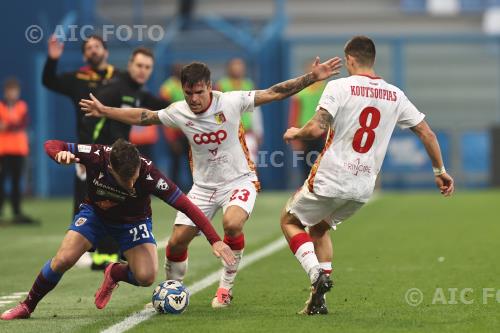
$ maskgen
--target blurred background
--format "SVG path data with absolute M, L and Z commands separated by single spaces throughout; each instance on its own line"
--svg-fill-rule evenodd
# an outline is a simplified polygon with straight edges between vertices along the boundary
M 230 0 L 82 0 L 24 1 L 1 1 L 3 46 L 1 54 L 0 81 L 15 76 L 21 85 L 21 99 L 27 102 L 30 118 L 28 129 L 30 148 L 23 180 L 23 193 L 37 197 L 68 196 L 72 193 L 74 169 L 58 166 L 45 155 L 42 143 L 48 139 L 76 141 L 75 109 L 68 98 L 50 91 L 42 85 L 41 77 L 47 54 L 47 40 L 54 31 L 65 43 L 64 52 L 59 61 L 58 72 L 73 71 L 84 65 L 81 52 L 81 33 L 104 35 L 109 47 L 109 63 L 125 70 L 132 49 L 138 46 L 150 47 L 155 53 L 155 68 L 146 88 L 153 94 L 161 95 L 162 83 L 172 75 L 174 64 L 185 64 L 195 60 L 206 62 L 211 69 L 214 83 L 225 75 L 227 62 L 234 57 L 241 58 L 246 64 L 246 76 L 259 88 L 265 88 L 277 82 L 302 74 L 317 54 L 323 59 L 342 55 L 345 42 L 355 34 L 365 34 L 374 39 L 377 47 L 376 72 L 389 82 L 399 86 L 422 112 L 438 135 L 447 169 L 455 177 L 458 190 L 500 186 L 500 0 L 254 0 L 250 1 Z M 294 166 L 292 150 L 282 142 L 282 135 L 290 120 L 290 100 L 262 107 L 262 140 L 259 148 L 258 169 L 264 190 L 294 190 L 303 180 L 300 166 Z M 395 131 L 381 173 L 381 188 L 386 189 L 411 190 L 433 187 L 432 169 L 423 147 L 410 131 Z M 153 161 L 169 176 L 171 172 L 172 149 L 158 127 L 158 138 L 153 147 Z M 188 162 L 183 159 L 179 182 L 189 189 L 190 181 Z M 283 152 L 271 161 L 271 152 Z M 41 29 L 33 32 L 32 25 Z M 82 31 L 87 25 L 93 28 Z

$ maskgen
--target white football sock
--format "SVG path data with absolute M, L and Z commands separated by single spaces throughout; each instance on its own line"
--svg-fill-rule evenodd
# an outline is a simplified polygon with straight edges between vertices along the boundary
M 331 275 L 333 269 L 332 267 L 332 263 L 330 262 L 320 262 L 319 264 L 321 269 L 326 273 L 330 275 Z
M 312 242 L 305 242 L 299 247 L 295 253 L 295 257 L 296 257 L 306 272 L 310 276 L 311 283 L 315 281 L 319 273 L 320 266 L 317 258 L 315 253 L 314 246 Z
M 182 282 L 187 272 L 188 264 L 188 258 L 184 261 L 180 262 L 169 261 L 168 258 L 165 258 L 165 264 L 164 266 L 167 280 L 176 280 L 180 282 Z
M 231 265 L 226 264 L 222 259 L 223 266 L 223 271 L 220 280 L 219 284 L 219 288 L 232 289 L 234 285 L 234 282 L 236 277 L 239 264 L 242 258 L 244 249 L 240 250 L 233 250 L 233 254 L 234 254 L 236 260 L 235 264 Z

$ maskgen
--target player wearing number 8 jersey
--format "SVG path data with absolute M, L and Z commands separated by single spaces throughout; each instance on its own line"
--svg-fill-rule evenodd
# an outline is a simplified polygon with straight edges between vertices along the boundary
M 45 142 L 46 153 L 57 162 L 62 164 L 81 163 L 86 166 L 87 176 L 88 197 L 71 224 L 55 257 L 48 260 L 37 277 L 26 299 L 17 306 L 3 313 L 0 318 L 6 320 L 29 318 L 40 300 L 57 285 L 63 274 L 74 265 L 85 252 L 93 248 L 102 237 L 110 236 L 118 243 L 127 263 L 111 263 L 105 270 L 105 278 L 95 297 L 95 306 L 100 309 L 104 308 L 110 300 L 112 291 L 120 281 L 139 286 L 149 286 L 154 282 L 158 266 L 156 244 L 152 231 L 150 195 L 153 194 L 171 206 L 188 215 L 205 234 L 215 254 L 222 257 L 229 264 L 234 264 L 235 260 L 231 250 L 219 237 L 206 217 L 169 179 L 162 175 L 150 161 L 141 157 L 136 147 L 120 138 L 111 146 L 74 144 L 53 140 Z
M 294 79 L 279 83 L 265 90 L 226 92 L 211 91 L 210 69 L 203 63 L 192 63 L 182 69 L 181 80 L 185 101 L 176 102 L 167 108 L 156 112 L 143 109 L 119 109 L 106 107 L 91 95 L 91 100 L 81 100 L 82 110 L 93 116 L 103 116 L 131 124 L 142 125 L 161 124 L 180 128 L 189 140 L 192 156 L 192 168 L 194 184 L 188 195 L 195 202 L 210 220 L 220 208 L 223 212 L 224 241 L 232 248 L 237 262 L 233 265 L 224 264 L 218 290 L 211 303 L 214 308 L 228 307 L 232 298 L 232 289 L 244 247 L 243 226 L 252 211 L 257 191 L 257 177 L 244 140 L 244 134 L 241 124 L 241 116 L 243 112 L 250 112 L 257 106 L 289 97 L 317 81 L 323 80 L 338 73 L 340 66 L 340 58 L 334 58 L 320 64 L 317 57 L 311 72 Z M 173 231 L 166 249 L 166 271 L 167 279 L 183 280 L 187 271 L 188 246 L 199 230 L 186 215 L 178 213 Z
M 454 191 L 453 180 L 445 171 L 438 142 L 434 134 L 424 119 L 424 115 L 412 104 L 401 90 L 386 82 L 375 74 L 373 67 L 375 60 L 375 45 L 368 37 L 356 36 L 345 45 L 345 65 L 350 76 L 332 81 L 328 83 L 319 102 L 315 116 L 300 129 L 290 127 L 283 136 L 286 141 L 297 139 L 312 139 L 328 131 L 328 137 L 324 148 L 301 189 L 289 200 L 282 214 L 281 223 L 282 229 L 291 249 L 309 276 L 312 284 L 311 294 L 302 313 L 311 315 L 327 313 L 324 294 L 331 288 L 332 282 L 329 277 L 332 270 L 331 262 L 333 254 L 331 241 L 328 231 L 354 214 L 370 198 L 393 131 L 396 125 L 402 128 L 410 128 L 422 141 L 432 162 L 436 183 L 442 194 L 449 197 Z M 308 226 L 308 234 L 304 231 Z

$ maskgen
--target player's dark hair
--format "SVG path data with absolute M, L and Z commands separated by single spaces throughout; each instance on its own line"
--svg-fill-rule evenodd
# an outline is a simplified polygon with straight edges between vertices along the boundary
M 133 61 L 135 58 L 137 54 L 141 54 L 151 58 L 154 60 L 154 54 L 152 50 L 148 48 L 144 47 L 141 46 L 134 49 L 131 55 L 130 60 L 131 61 Z
M 20 89 L 20 84 L 16 77 L 9 77 L 4 81 L 4 85 L 3 86 L 4 90 L 13 89 Z
M 203 63 L 199 62 L 192 62 L 182 68 L 181 75 L 181 82 L 182 86 L 192 87 L 199 82 L 205 83 L 210 86 L 211 82 L 211 74 L 209 69 L 207 65 Z
M 349 40 L 345 46 L 344 50 L 345 54 L 354 57 L 360 65 L 372 67 L 375 61 L 376 51 L 374 42 L 368 37 L 364 36 L 355 36 L 350 40 Z
M 110 162 L 113 169 L 118 175 L 124 179 L 131 179 L 134 175 L 137 169 L 140 165 L 140 156 L 139 152 L 135 146 L 129 142 L 121 138 L 112 145 L 112 149 L 110 155 Z
M 81 50 L 82 54 L 84 53 L 86 45 L 87 44 L 89 40 L 93 39 L 97 40 L 102 44 L 103 48 L 107 50 L 108 49 L 107 44 L 101 36 L 97 35 L 93 34 L 95 35 L 91 35 L 85 38 L 81 46 Z

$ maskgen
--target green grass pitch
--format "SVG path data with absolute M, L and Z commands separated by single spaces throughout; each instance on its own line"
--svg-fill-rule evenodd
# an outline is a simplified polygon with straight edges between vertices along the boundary
M 158 315 L 133 328 L 131 332 L 428 332 L 498 332 L 500 328 L 500 267 L 499 263 L 500 211 L 500 191 L 458 192 L 453 198 L 443 199 L 437 192 L 385 193 L 341 226 L 332 235 L 334 246 L 334 287 L 327 297 L 330 315 L 305 317 L 295 314 L 308 296 L 308 279 L 287 247 L 240 271 L 234 291 L 235 298 L 230 308 L 219 311 L 211 309 L 210 302 L 216 288 L 215 284 L 192 296 L 188 310 L 180 316 Z M 138 288 L 121 283 L 106 309 L 97 311 L 93 303 L 93 295 L 102 279 L 102 273 L 79 268 L 68 271 L 54 291 L 41 302 L 31 319 L 11 322 L 0 321 L 0 332 L 98 332 L 118 322 L 143 307 L 150 298 L 153 288 Z M 43 220 L 42 226 L 0 226 L 0 297 L 28 290 L 45 261 L 55 254 L 70 219 L 71 204 L 69 200 L 36 200 L 26 202 L 26 211 Z M 279 214 L 289 194 L 272 192 L 260 194 L 253 214 L 245 227 L 247 255 L 280 237 Z M 186 286 L 221 267 L 218 260 L 212 256 L 207 242 L 201 236 L 190 247 L 190 265 Z M 170 231 L 175 212 L 159 201 L 154 201 L 154 231 L 158 242 L 165 239 Z M 418 288 L 423 296 L 421 304 L 412 307 L 405 299 L 405 295 L 410 288 Z M 158 282 L 164 279 L 163 264 L 164 248 L 159 248 L 160 262 Z M 220 215 L 213 221 L 220 232 Z M 2 312 L 12 305 L 0 302 Z

